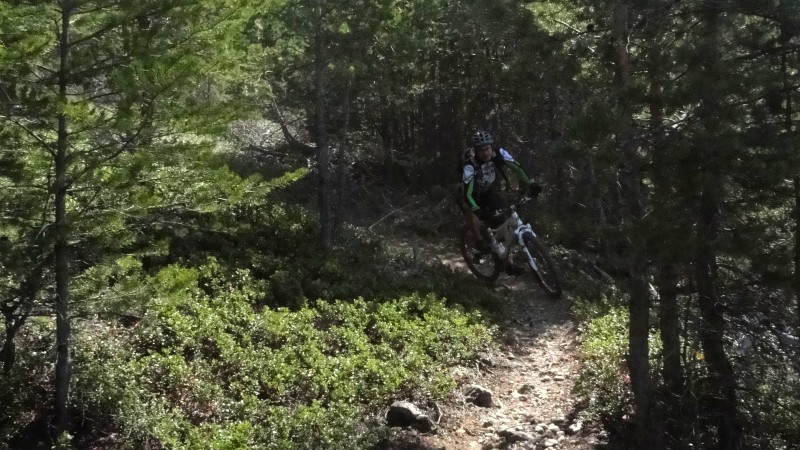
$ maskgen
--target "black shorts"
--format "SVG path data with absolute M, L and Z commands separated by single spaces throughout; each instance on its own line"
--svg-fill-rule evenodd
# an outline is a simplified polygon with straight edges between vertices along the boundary
M 483 221 L 488 224 L 489 227 L 496 228 L 505 221 L 505 215 L 495 216 L 495 211 L 506 207 L 505 203 L 499 195 L 494 191 L 488 190 L 483 192 L 473 195 L 474 200 L 481 209 L 475 212 L 476 216 Z

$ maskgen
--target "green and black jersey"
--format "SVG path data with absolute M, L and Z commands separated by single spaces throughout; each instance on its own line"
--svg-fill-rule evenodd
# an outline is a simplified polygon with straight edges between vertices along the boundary
M 524 185 L 529 185 L 532 181 L 522 168 L 505 149 L 501 148 L 497 150 L 493 150 L 492 158 L 488 161 L 484 163 L 480 163 L 474 155 L 469 158 L 463 167 L 463 174 L 462 178 L 463 186 L 463 198 L 469 208 L 473 210 L 477 210 L 481 208 L 480 202 L 475 200 L 480 194 L 491 189 L 497 178 L 497 173 L 507 167 L 511 170 Z

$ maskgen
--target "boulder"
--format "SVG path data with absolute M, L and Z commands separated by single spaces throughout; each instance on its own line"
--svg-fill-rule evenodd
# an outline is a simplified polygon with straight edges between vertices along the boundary
M 464 393 L 466 401 L 474 404 L 480 407 L 491 407 L 493 404 L 493 395 L 491 391 L 478 385 L 471 385 L 466 388 Z
M 513 429 L 507 429 L 499 432 L 498 435 L 506 440 L 510 444 L 518 442 L 529 441 L 533 441 L 537 439 L 527 433 Z
M 421 432 L 426 433 L 432 431 L 436 428 L 436 424 L 426 415 L 421 413 L 417 407 L 412 403 L 400 401 L 396 401 L 390 407 L 385 416 L 387 425 L 391 427 L 411 427 Z

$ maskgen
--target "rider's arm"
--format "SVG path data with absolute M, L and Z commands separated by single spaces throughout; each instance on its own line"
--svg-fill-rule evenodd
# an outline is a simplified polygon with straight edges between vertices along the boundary
M 464 199 L 470 209 L 474 211 L 480 209 L 475 200 L 473 196 L 473 193 L 475 185 L 475 168 L 470 164 L 466 164 L 463 169 L 463 185 Z
M 509 153 L 504 149 L 500 147 L 499 154 L 502 159 L 504 165 L 510 169 L 525 186 L 532 184 L 533 180 L 529 177 L 519 163 L 517 163 Z

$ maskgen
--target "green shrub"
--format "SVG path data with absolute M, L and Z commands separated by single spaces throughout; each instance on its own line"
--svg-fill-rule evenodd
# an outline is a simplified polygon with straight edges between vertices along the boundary
M 355 448 L 369 441 L 374 429 L 368 422 L 396 398 L 441 398 L 455 386 L 447 367 L 468 358 L 488 344 L 492 334 L 479 314 L 465 312 L 461 305 L 471 308 L 491 302 L 494 294 L 478 287 L 474 278 L 406 254 L 392 253 L 379 236 L 345 225 L 331 251 L 323 252 L 316 245 L 317 224 L 308 209 L 264 200 L 273 186 L 256 178 L 238 180 L 221 171 L 226 189 L 198 191 L 197 199 L 218 200 L 198 208 L 147 208 L 127 220 L 136 238 L 123 241 L 113 252 L 100 252 L 75 275 L 72 286 L 74 374 L 71 402 L 80 427 L 72 432 L 77 446 L 92 447 L 93 439 L 118 448 Z M 41 343 L 21 339 L 18 364 L 0 387 L 0 408 L 7 419 L 0 422 L 0 448 L 12 435 L 45 413 L 50 404 L 52 319 L 47 317 L 41 325 L 32 320 L 19 336 L 39 336 Z M 303 174 L 287 174 L 286 183 Z
M 490 331 L 477 313 L 466 313 L 435 296 L 409 295 L 381 303 L 363 300 L 323 302 L 293 310 L 252 307 L 263 284 L 244 271 L 226 271 L 213 261 L 198 269 L 169 266 L 149 280 L 163 295 L 153 299 L 143 320 L 127 332 L 109 327 L 93 329 L 93 338 L 81 341 L 76 389 L 86 420 L 113 424 L 123 431 L 131 448 L 150 442 L 169 448 L 193 448 L 244 449 L 351 448 L 371 435 L 365 417 L 373 417 L 394 399 L 415 396 L 442 398 L 455 386 L 446 367 L 471 357 L 490 342 Z
M 575 386 L 576 392 L 590 401 L 588 407 L 583 413 L 588 419 L 620 419 L 628 410 L 631 398 L 626 358 L 628 343 L 628 314 L 625 308 L 611 308 L 606 314 L 589 321 L 579 352 L 582 368 Z
M 45 319 L 36 317 L 29 319 L 27 326 L 20 331 L 16 338 L 17 347 L 15 364 L 8 373 L 0 372 L 0 448 L 4 448 L 5 444 L 32 423 L 43 419 L 39 413 L 40 404 L 49 404 L 51 400 L 49 388 L 52 382 L 53 359 L 51 351 L 54 347 L 54 325 Z M 4 325 L 0 331 L 5 333 Z
M 582 308 L 585 314 L 601 313 L 588 317 L 584 339 L 579 350 L 579 357 L 582 363 L 581 371 L 575 386 L 575 392 L 589 400 L 588 408 L 584 412 L 585 418 L 612 421 L 622 420 L 624 415 L 629 414 L 632 397 L 627 363 L 629 327 L 629 316 L 626 306 L 610 306 L 608 297 L 604 301 Z M 656 332 L 651 331 L 649 338 L 649 355 L 652 374 L 659 372 L 659 356 L 662 350 L 661 342 Z

